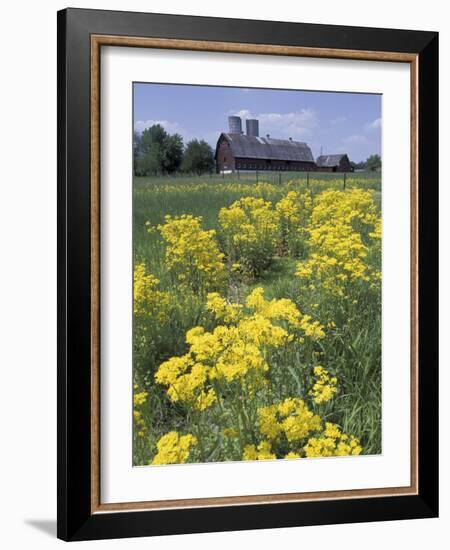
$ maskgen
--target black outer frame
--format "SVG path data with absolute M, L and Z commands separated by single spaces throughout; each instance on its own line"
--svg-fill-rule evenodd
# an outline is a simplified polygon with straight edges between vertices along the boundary
M 58 424 L 58 509 L 57 536 L 64 540 L 77 540 L 286 527 L 295 526 L 437 517 L 438 513 L 438 83 L 438 33 L 431 32 L 186 16 L 78 9 L 69 8 L 58 12 Z M 266 504 L 260 504 L 91 514 L 91 467 L 90 276 L 90 34 L 101 34 L 327 48 L 410 53 L 419 55 L 418 102 L 419 160 L 418 164 L 419 314 L 419 367 L 418 371 L 419 401 L 419 495 Z

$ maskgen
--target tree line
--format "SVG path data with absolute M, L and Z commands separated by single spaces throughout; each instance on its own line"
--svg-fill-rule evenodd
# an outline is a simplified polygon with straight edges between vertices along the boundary
M 366 161 L 362 161 L 358 163 L 351 163 L 354 169 L 358 170 L 375 171 L 380 171 L 382 163 L 380 155 L 375 154 L 369 156 Z
M 200 175 L 213 172 L 215 168 L 215 162 L 213 149 L 206 141 L 194 139 L 184 145 L 182 137 L 177 133 L 170 135 L 159 123 L 145 129 L 141 134 L 135 132 L 133 145 L 134 155 L 134 172 L 136 176 L 152 176 L 173 174 L 179 172 Z M 357 163 L 351 163 L 354 170 L 381 171 L 381 157 L 377 155 L 371 155 L 364 161 Z
M 149 176 L 173 174 L 177 172 L 184 172 L 199 175 L 212 172 L 215 168 L 214 152 L 211 147 L 206 141 L 194 139 L 184 145 L 182 137 L 177 133 L 170 135 L 159 123 L 145 129 L 141 134 L 135 132 L 133 145 L 134 167 L 135 176 Z

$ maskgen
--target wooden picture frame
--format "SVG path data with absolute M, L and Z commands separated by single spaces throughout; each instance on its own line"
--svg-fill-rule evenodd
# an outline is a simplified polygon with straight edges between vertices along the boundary
M 76 540 L 264 528 L 433 517 L 438 513 L 437 271 L 438 185 L 438 34 L 431 32 L 350 27 L 75 9 L 67 9 L 58 13 L 58 533 L 63 540 Z M 134 503 L 102 504 L 100 500 L 100 268 L 100 51 L 103 46 L 113 46 L 327 58 L 387 61 L 410 64 L 411 70 L 411 481 L 410 487 L 230 497 Z

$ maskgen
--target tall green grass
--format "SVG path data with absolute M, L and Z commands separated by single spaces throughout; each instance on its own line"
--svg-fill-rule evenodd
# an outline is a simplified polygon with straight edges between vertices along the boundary
M 158 336 L 158 340 L 149 344 L 149 353 L 135 356 L 134 365 L 151 389 L 143 414 L 151 429 L 145 444 L 139 439 L 134 446 L 134 464 L 148 464 L 154 451 L 154 445 L 160 435 L 168 429 L 176 429 L 175 420 L 179 422 L 183 415 L 179 406 L 169 401 L 163 388 L 152 381 L 159 364 L 170 357 L 186 353 L 185 332 L 199 323 L 207 329 L 212 328 L 211 319 L 205 312 L 201 299 L 188 299 L 176 286 L 165 266 L 163 243 L 156 225 L 164 223 L 164 215 L 190 214 L 202 217 L 204 229 L 218 229 L 218 214 L 221 208 L 229 206 L 244 195 L 260 196 L 275 203 L 291 189 L 310 189 L 314 194 L 330 188 L 343 189 L 343 174 L 310 174 L 308 186 L 306 174 L 282 174 L 281 185 L 277 174 L 259 174 L 259 185 L 255 180 L 255 174 L 240 174 L 239 180 L 236 175 L 196 177 L 158 178 L 135 178 L 133 190 L 133 243 L 135 262 L 144 262 L 148 270 L 160 280 L 159 289 L 173 292 L 173 308 L 170 322 Z M 318 288 L 305 296 L 299 295 L 298 283 L 294 274 L 297 262 L 295 258 L 282 257 L 275 259 L 256 281 L 244 283 L 233 291 L 243 298 L 256 286 L 263 286 L 266 298 L 289 298 L 297 304 L 303 313 L 308 313 L 325 323 L 333 313 L 336 328 L 327 331 L 327 336 L 314 351 L 318 362 L 323 361 L 339 381 L 339 394 L 327 407 L 324 418 L 342 425 L 343 431 L 360 436 L 365 455 L 381 453 L 381 297 L 374 292 L 360 293 L 358 306 L 347 310 L 339 303 L 329 303 Z M 346 177 L 346 188 L 358 187 L 374 190 L 374 199 L 381 208 L 381 182 L 378 175 L 364 174 L 353 174 Z M 285 368 L 287 389 L 299 391 L 302 384 L 294 369 Z M 284 357 L 283 361 L 295 363 L 296 358 Z M 151 232 L 145 222 L 150 222 Z

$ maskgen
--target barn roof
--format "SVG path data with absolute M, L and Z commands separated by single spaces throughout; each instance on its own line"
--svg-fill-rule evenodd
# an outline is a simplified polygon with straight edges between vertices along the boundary
M 341 163 L 340 162 L 343 157 L 348 156 L 345 154 L 334 154 L 330 155 L 320 155 L 317 159 L 316 163 L 318 167 L 332 167 L 337 166 Z
M 226 139 L 230 145 L 231 150 L 234 157 L 277 160 L 292 161 L 315 162 L 310 148 L 306 143 L 293 140 L 274 139 L 269 137 L 261 137 L 249 136 L 242 134 L 236 134 L 222 133 L 218 141 L 218 145 L 222 137 Z

